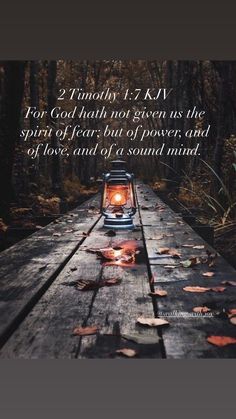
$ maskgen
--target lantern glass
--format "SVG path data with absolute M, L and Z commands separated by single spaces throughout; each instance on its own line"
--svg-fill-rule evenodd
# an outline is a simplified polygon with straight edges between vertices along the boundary
M 104 226 L 111 228 L 133 228 L 133 224 L 132 217 L 135 213 L 136 209 L 133 179 L 133 175 L 126 172 L 124 168 L 125 161 L 114 161 L 112 164 L 112 170 L 104 175 L 104 183 L 103 187 L 101 211 L 105 218 Z

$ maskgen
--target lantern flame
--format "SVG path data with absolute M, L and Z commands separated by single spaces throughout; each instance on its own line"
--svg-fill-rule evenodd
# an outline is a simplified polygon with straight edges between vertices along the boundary
M 116 193 L 114 197 L 114 200 L 118 203 L 120 203 L 122 200 L 122 195 L 120 193 Z

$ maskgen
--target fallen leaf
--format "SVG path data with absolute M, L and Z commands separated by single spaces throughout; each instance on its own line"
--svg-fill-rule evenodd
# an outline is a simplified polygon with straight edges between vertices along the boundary
M 104 280 L 100 283 L 103 284 L 100 286 L 108 286 L 117 285 L 121 283 L 123 281 L 119 278 L 111 278 Z
M 181 253 L 179 253 L 176 249 L 172 248 L 164 247 L 160 247 L 157 252 L 159 254 L 166 254 L 171 256 L 175 258 L 179 258 L 181 257 Z
M 116 232 L 113 230 L 109 230 L 104 234 L 107 236 L 111 237 L 116 236 Z
M 58 237 L 62 236 L 61 235 L 61 233 L 53 233 L 53 236 Z
M 72 271 L 76 271 L 77 269 L 77 267 L 71 267 L 70 270 Z
M 169 325 L 169 322 L 163 319 L 157 318 L 151 318 L 139 317 L 137 320 L 138 323 L 144 325 L 152 327 L 161 326 Z
M 211 290 L 211 288 L 202 287 L 198 286 L 187 286 L 183 288 L 184 291 L 189 292 L 194 292 L 201 293 L 206 292 Z
M 231 318 L 230 316 L 230 323 L 234 325 L 236 325 L 236 316 L 232 316 Z
M 204 277 L 212 277 L 216 274 L 213 272 L 206 272 L 202 274 Z
M 167 291 L 163 290 L 155 290 L 155 292 L 150 292 L 149 295 L 153 297 L 162 297 L 167 296 Z
M 193 310 L 193 312 L 200 313 L 206 313 L 211 311 L 208 307 L 204 306 L 197 306 L 199 307 L 194 307 Z
M 160 240 L 164 238 L 164 237 L 163 233 L 162 235 L 159 235 L 155 237 L 155 236 L 151 239 L 153 240 Z
M 87 280 L 81 279 L 77 281 L 76 285 L 77 289 L 81 290 L 82 291 L 92 290 L 97 289 L 101 286 L 100 285 L 98 282 L 94 281 Z
M 81 336 L 92 335 L 97 333 L 99 329 L 97 326 L 89 326 L 87 327 L 75 327 L 73 331 L 73 335 Z
M 137 351 L 136 351 L 133 349 L 125 348 L 120 349 L 116 350 L 116 353 L 119 354 L 120 354 L 126 357 L 131 358 L 137 355 Z
M 221 284 L 225 285 L 236 286 L 236 281 L 232 281 L 226 280 L 227 281 L 222 281 Z
M 80 291 L 96 290 L 96 289 L 107 286 L 111 286 L 120 284 L 123 281 L 119 278 L 110 278 L 108 279 L 102 280 L 99 282 L 98 282 L 91 280 L 84 280 L 82 279 L 77 281 L 76 286 Z
M 159 254 L 168 254 L 170 249 L 171 248 L 165 247 L 160 247 L 157 252 Z
M 215 292 L 221 292 L 225 291 L 226 288 L 225 287 L 215 286 L 217 287 L 212 287 L 211 290 Z
M 236 344 L 236 338 L 225 336 L 219 336 L 213 335 L 208 337 L 207 336 L 207 341 L 212 344 L 219 347 L 223 347 L 230 344 Z
M 230 315 L 236 315 L 236 309 L 229 309 L 228 312 Z
M 177 265 L 164 265 L 164 268 L 169 269 L 173 269 L 177 267 Z
M 192 267 L 200 263 L 199 258 L 195 257 L 193 257 L 188 259 L 184 261 L 182 261 L 180 262 L 183 267 L 186 268 Z
M 183 244 L 182 247 L 191 248 L 195 245 L 192 244 Z

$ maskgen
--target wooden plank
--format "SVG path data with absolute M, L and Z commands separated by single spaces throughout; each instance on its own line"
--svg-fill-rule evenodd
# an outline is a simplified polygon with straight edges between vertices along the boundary
M 107 237 L 103 228 L 103 219 L 96 226 L 56 279 L 1 350 L 0 356 L 4 358 L 94 358 L 115 356 L 115 350 L 123 347 L 136 348 L 140 357 L 161 357 L 161 347 L 158 334 L 156 329 L 147 329 L 141 326 L 137 326 L 136 321 L 140 314 L 150 317 L 154 316 L 152 300 L 147 294 L 150 290 L 145 259 L 139 264 L 130 267 L 112 266 L 104 266 L 94 253 L 87 252 L 89 248 L 99 247 L 116 246 L 125 240 L 139 240 L 141 231 L 127 232 L 117 232 L 115 237 Z M 84 292 L 76 290 L 73 284 L 79 279 L 98 281 L 113 276 L 118 277 L 123 281 L 118 285 Z M 86 326 L 96 323 L 100 328 L 98 336 L 83 337 L 73 336 L 72 332 L 75 326 Z M 138 335 L 143 341 L 138 344 L 116 335 Z M 138 217 L 135 222 L 139 223 Z
M 216 251 L 203 240 L 169 208 L 164 205 L 164 210 L 160 213 L 155 206 L 160 207 L 164 204 L 146 185 L 140 185 L 137 191 L 139 206 L 147 252 L 149 259 L 149 269 L 154 281 L 154 289 L 164 289 L 167 293 L 167 297 L 158 300 L 158 315 L 170 321 L 170 327 L 162 332 L 166 358 L 235 358 L 236 354 L 235 344 L 219 348 L 208 343 L 206 338 L 211 335 L 218 335 L 236 337 L 236 330 L 227 317 L 224 312 L 231 308 L 236 308 L 236 288 L 232 286 L 227 286 L 224 292 L 209 291 L 205 293 L 192 293 L 182 290 L 187 286 L 197 286 L 213 288 L 217 286 L 223 286 L 222 281 L 236 280 L 236 271 L 219 255 L 216 260 L 215 266 L 209 268 L 207 264 L 199 264 L 190 269 L 180 266 L 179 261 L 188 259 L 192 256 L 204 256 L 207 248 L 212 254 Z M 166 256 L 158 257 L 157 252 L 160 247 L 174 248 L 181 253 L 181 260 Z M 204 315 L 193 317 L 193 307 L 206 306 L 211 309 L 211 317 Z M 153 203 L 148 211 L 142 208 L 147 197 Z M 204 248 L 196 249 L 182 246 L 190 243 L 199 246 L 204 246 Z M 202 275 L 208 271 L 214 272 L 214 276 L 210 278 Z M 166 265 L 174 265 L 174 268 L 167 268 Z
M 0 254 L 0 315 L 1 319 L 0 328 L 0 347 L 6 340 L 18 325 L 47 288 L 54 280 L 67 261 L 80 244 L 84 241 L 83 231 L 88 232 L 97 221 L 100 216 L 89 209 L 99 205 L 99 195 L 85 203 L 80 207 L 39 231 L 28 238 L 18 243 Z

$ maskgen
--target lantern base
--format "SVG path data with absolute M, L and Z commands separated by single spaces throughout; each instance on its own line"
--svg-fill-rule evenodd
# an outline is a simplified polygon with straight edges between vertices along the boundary
M 128 229 L 130 230 L 134 228 L 133 220 L 131 217 L 131 216 L 123 214 L 121 217 L 116 217 L 115 215 L 111 214 L 107 216 L 105 216 L 104 222 L 104 226 L 105 228 L 114 229 L 120 229 L 120 230 L 124 229 Z

